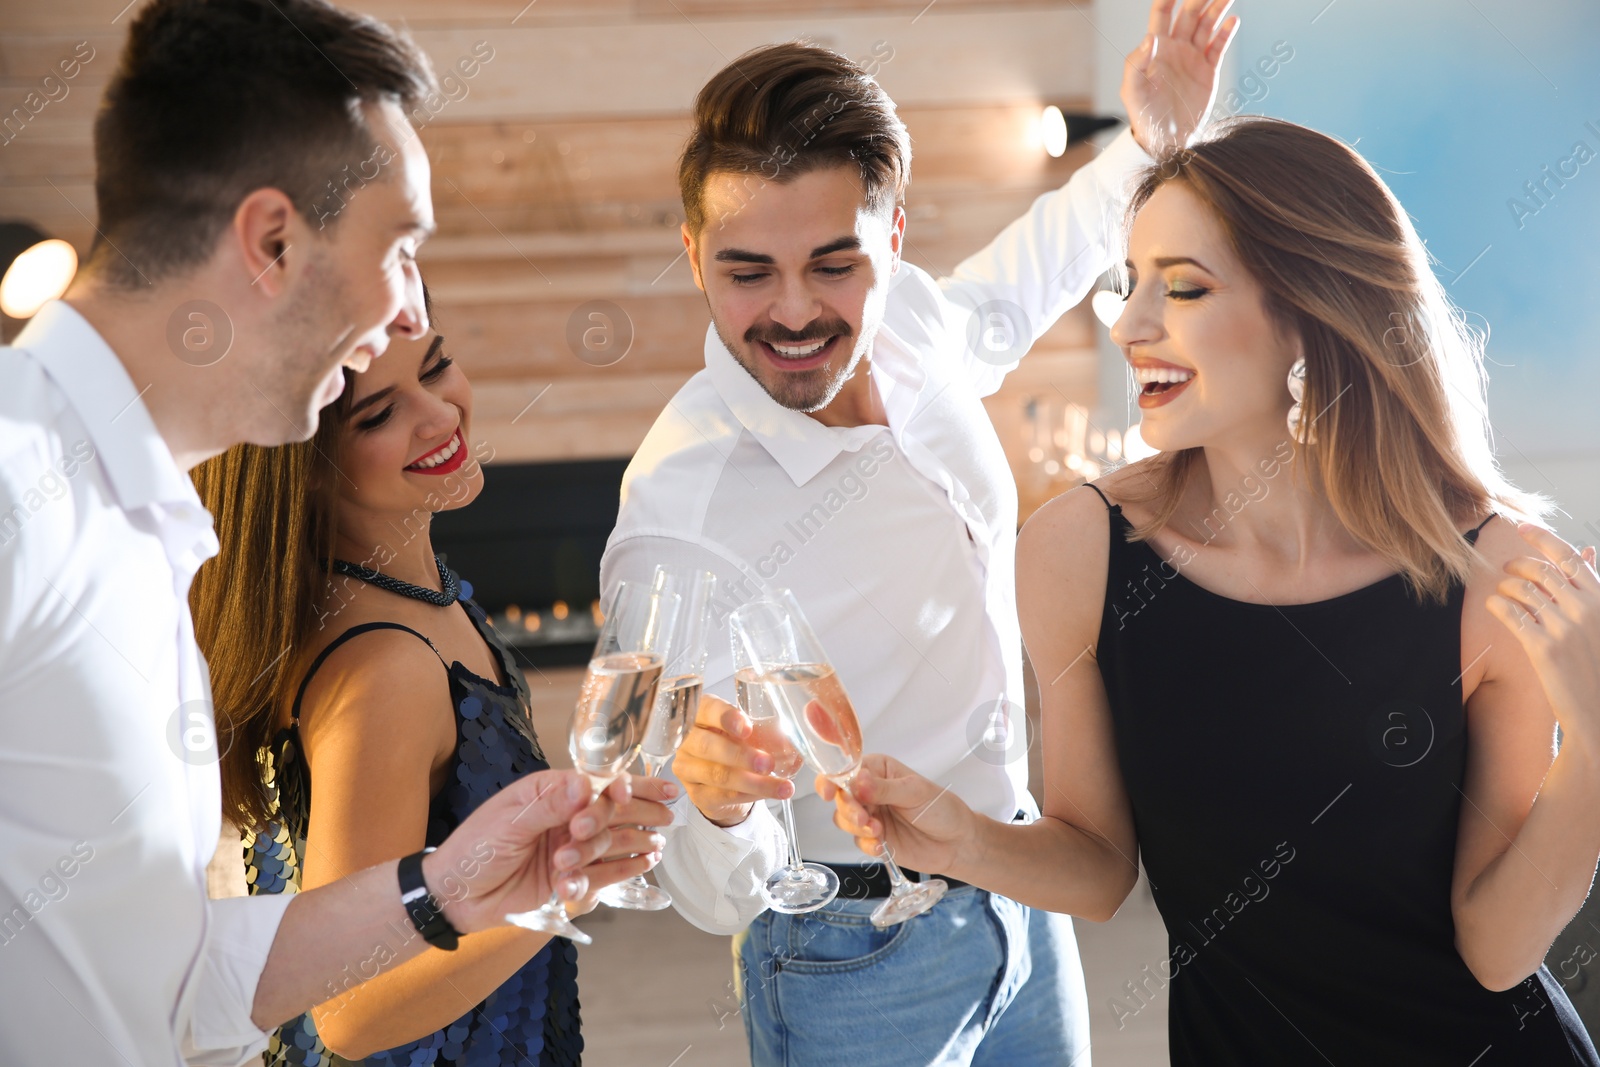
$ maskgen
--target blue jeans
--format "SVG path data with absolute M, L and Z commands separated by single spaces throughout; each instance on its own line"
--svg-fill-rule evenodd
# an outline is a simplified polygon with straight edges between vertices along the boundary
M 968 886 L 952 890 L 932 911 L 886 930 L 875 929 L 867 918 L 879 901 L 839 901 L 805 916 L 765 912 L 734 940 L 735 972 L 753 1067 L 832 1067 L 845 1062 L 881 1067 L 967 1065 L 975 1067 L 1089 1067 L 1088 1004 L 1071 918 L 1029 909 L 1011 900 Z

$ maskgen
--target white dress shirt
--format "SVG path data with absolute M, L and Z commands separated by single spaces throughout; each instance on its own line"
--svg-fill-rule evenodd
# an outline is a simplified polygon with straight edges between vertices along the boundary
M 94 329 L 65 302 L 43 307 L 0 360 L 6 388 L 0 396 L 0 972 L 8 976 L 0 1000 L 0 1063 L 23 1065 L 242 1063 L 262 1049 L 268 1037 L 250 1019 L 256 984 L 290 896 L 208 901 L 204 873 L 221 831 L 220 786 L 206 666 L 195 642 L 187 599 L 193 573 L 219 548 L 209 514 L 158 432 L 121 362 Z
M 1109 268 L 1131 174 L 1150 161 L 1126 132 L 944 280 L 904 263 L 891 283 L 883 322 L 873 342 L 870 371 L 890 424 L 832 428 L 775 403 L 708 329 L 704 369 L 683 386 L 657 420 L 624 474 L 620 511 L 600 568 L 603 590 L 669 562 L 708 569 L 719 577 L 718 616 L 705 690 L 733 699 L 731 654 L 723 613 L 767 587 L 790 587 L 817 632 L 858 713 L 866 750 L 887 753 L 948 788 L 980 813 L 1009 821 L 1019 810 L 1037 815 L 1027 788 L 1026 746 L 996 742 L 995 714 L 1005 715 L 1011 738 L 1022 737 L 1023 682 L 1013 571 L 1018 498 L 1005 456 L 980 398 L 997 390 L 1007 370 Z M 759 883 L 781 860 L 783 836 L 766 805 L 731 831 L 715 827 L 680 797 L 675 830 L 657 874 L 686 918 L 708 932 L 735 933 L 763 909 Z M 806 770 L 796 779 L 795 820 L 805 857 L 845 865 L 867 862 L 813 791 Z

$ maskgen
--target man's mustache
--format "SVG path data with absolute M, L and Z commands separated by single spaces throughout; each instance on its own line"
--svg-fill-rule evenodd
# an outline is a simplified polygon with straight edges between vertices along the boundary
M 817 340 L 822 340 L 835 336 L 849 337 L 852 333 L 850 326 L 842 320 L 835 320 L 831 322 L 815 322 L 797 333 L 773 326 L 752 326 L 743 337 L 747 344 L 761 341 L 771 344 L 795 345 Z

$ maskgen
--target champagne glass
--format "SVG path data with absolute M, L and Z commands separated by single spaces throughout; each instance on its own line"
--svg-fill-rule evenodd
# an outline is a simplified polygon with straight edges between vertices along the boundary
M 572 719 L 569 734 L 569 750 L 575 768 L 590 781 L 592 801 L 633 761 L 643 740 L 647 718 L 654 705 L 664 662 L 663 645 L 676 619 L 680 599 L 647 583 L 619 582 L 605 617 Z M 593 940 L 572 924 L 558 895 L 553 892 L 549 901 L 534 911 L 506 915 L 509 923 L 588 944 Z
M 739 634 L 751 645 L 750 634 L 782 633 L 785 640 L 750 648 L 749 657 L 758 665 L 753 679 L 806 764 L 844 790 L 860 768 L 863 750 L 861 731 L 851 701 L 789 589 L 775 589 L 767 596 L 742 607 L 735 614 L 744 614 Z M 874 927 L 883 928 L 902 922 L 931 909 L 947 891 L 949 884 L 938 878 L 912 883 L 892 860 L 885 842 L 881 860 L 891 881 L 891 893 L 870 915 Z
M 773 757 L 772 775 L 792 780 L 803 766 L 803 758 L 785 724 L 765 680 L 774 671 L 801 661 L 800 637 L 788 618 L 774 611 L 771 601 L 758 600 L 737 608 L 730 616 L 738 707 L 753 723 L 748 742 Z M 817 910 L 835 899 L 840 887 L 838 876 L 829 866 L 801 860 L 791 801 L 786 799 L 779 802 L 789 845 L 787 863 L 768 877 L 761 892 L 770 909 L 781 913 L 796 914 Z
M 655 778 L 676 752 L 694 722 L 702 688 L 705 663 L 708 655 L 709 609 L 716 579 L 710 571 L 658 564 L 653 579 L 653 588 L 677 595 L 681 599 L 675 625 L 667 637 L 664 649 L 665 665 L 655 704 L 639 754 L 647 774 Z M 609 906 L 634 910 L 659 911 L 670 906 L 673 899 L 665 889 L 650 885 L 641 874 L 601 889 L 597 899 Z

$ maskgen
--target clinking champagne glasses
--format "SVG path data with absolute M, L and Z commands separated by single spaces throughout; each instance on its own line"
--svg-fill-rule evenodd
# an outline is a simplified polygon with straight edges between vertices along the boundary
M 814 770 L 845 790 L 860 767 L 863 749 L 861 732 L 852 704 L 792 594 L 788 589 L 777 589 L 733 612 L 735 648 L 742 645 L 749 665 L 738 673 L 742 704 L 746 684 L 759 691 L 797 752 Z M 949 888 L 940 878 L 917 883 L 907 879 L 890 857 L 886 844 L 881 860 L 891 881 L 891 894 L 871 915 L 871 922 L 880 929 L 907 920 L 932 908 Z M 782 881 L 787 871 L 778 871 L 772 878 Z M 787 827 L 793 840 L 792 816 Z
M 652 580 L 653 588 L 680 598 L 676 620 L 663 645 L 665 664 L 653 712 L 646 729 L 640 753 L 647 775 L 656 776 L 677 751 L 693 724 L 699 702 L 708 647 L 710 608 L 716 578 L 708 571 L 659 564 Z M 600 901 L 610 906 L 636 910 L 660 910 L 670 906 L 673 898 L 664 889 L 652 886 L 639 874 L 631 879 L 605 887 L 597 896 Z
M 775 760 L 771 774 L 792 780 L 803 765 L 803 758 L 768 682 L 778 674 L 808 660 L 820 662 L 821 654 L 808 630 L 802 635 L 776 601 L 762 599 L 741 606 L 730 615 L 738 705 L 754 726 L 748 742 L 768 753 Z M 773 911 L 791 914 L 809 912 L 825 906 L 837 896 L 840 884 L 836 873 L 825 865 L 801 861 L 791 802 L 788 798 L 779 802 L 789 843 L 788 862 L 768 877 L 761 893 Z
M 680 597 L 646 583 L 619 582 L 610 602 L 571 723 L 568 746 L 575 768 L 588 778 L 595 798 L 636 758 L 656 699 L 665 659 L 664 646 L 679 613 Z M 558 896 L 554 895 L 536 911 L 506 915 L 507 922 L 588 944 L 593 940 L 571 923 Z

